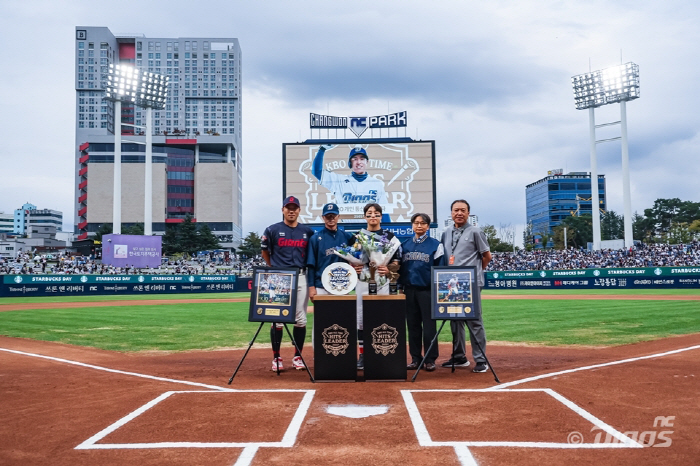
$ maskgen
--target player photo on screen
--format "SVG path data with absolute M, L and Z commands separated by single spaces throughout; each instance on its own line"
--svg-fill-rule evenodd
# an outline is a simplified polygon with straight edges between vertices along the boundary
M 290 304 L 291 300 L 291 293 L 293 277 L 291 274 L 275 273 L 261 273 L 259 276 L 256 304 L 261 305 L 266 305 L 270 304 L 286 306 Z
M 285 195 L 292 195 L 300 198 L 302 203 L 299 221 L 303 223 L 323 223 L 321 216 L 323 204 L 334 202 L 339 206 L 340 222 L 355 223 L 364 221 L 363 207 L 369 203 L 381 204 L 385 215 L 381 222 L 408 222 L 415 212 L 434 212 L 434 141 L 395 143 L 350 143 L 344 141 L 337 144 L 284 144 L 285 184 Z

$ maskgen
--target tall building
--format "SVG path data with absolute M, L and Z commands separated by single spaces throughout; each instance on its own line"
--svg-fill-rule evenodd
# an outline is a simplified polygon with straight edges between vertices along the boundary
M 163 110 L 153 112 L 153 120 L 152 223 L 154 233 L 163 234 L 167 223 L 180 223 L 188 213 L 199 223 L 207 223 L 224 247 L 239 246 L 241 239 L 242 212 L 241 93 L 241 49 L 236 38 L 150 38 L 134 34 L 114 34 L 106 27 L 80 27 L 76 28 L 75 87 L 76 91 L 75 206 L 76 211 L 75 230 L 78 239 L 85 239 L 103 224 L 113 223 L 114 135 L 116 118 L 121 118 L 122 125 L 121 212 L 122 224 L 126 225 L 144 222 L 146 110 L 127 103 L 122 104 L 121 115 L 114 115 L 114 103 L 103 99 L 109 64 L 129 64 L 139 70 L 170 76 L 169 95 Z
M 564 175 L 561 170 L 555 170 L 546 177 L 526 186 L 526 211 L 528 230 L 533 234 L 552 234 L 553 228 L 560 224 L 566 217 L 573 215 L 592 215 L 591 173 L 581 172 L 571 172 Z M 598 175 L 598 186 L 600 205 L 600 209 L 606 211 L 605 182 L 605 175 Z

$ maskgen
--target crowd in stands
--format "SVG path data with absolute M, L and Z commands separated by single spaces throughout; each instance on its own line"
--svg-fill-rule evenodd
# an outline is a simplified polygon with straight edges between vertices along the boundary
M 261 256 L 241 261 L 233 254 L 216 253 L 200 255 L 191 259 L 168 260 L 157 267 L 137 268 L 132 266 L 116 267 L 102 263 L 88 256 L 74 255 L 64 253 L 56 255 L 46 255 L 23 253 L 15 259 L 0 258 L 0 275 L 7 274 L 71 274 L 75 275 L 94 274 L 106 275 L 153 274 L 176 274 L 193 275 L 216 274 L 229 274 L 246 275 L 252 272 L 254 266 L 264 265 L 264 261 Z
M 695 241 L 689 244 L 655 244 L 651 245 L 641 244 L 628 249 L 617 250 L 605 249 L 594 251 L 575 249 L 571 248 L 567 250 L 541 249 L 493 254 L 493 259 L 486 270 L 490 271 L 527 270 L 552 270 L 598 268 L 657 267 L 680 266 L 700 266 L 700 242 Z
M 680 266 L 700 266 L 700 242 L 695 241 L 688 244 L 662 244 L 650 245 L 640 244 L 629 249 L 589 251 L 571 248 L 567 250 L 539 249 L 528 251 L 493 253 L 493 258 L 488 267 L 487 271 L 530 270 L 550 270 L 600 268 L 655 267 Z M 23 253 L 15 259 L 0 258 L 0 274 L 183 274 L 187 275 L 226 274 L 247 275 L 251 273 L 253 267 L 266 265 L 261 256 L 241 261 L 234 254 L 214 253 L 200 255 L 188 260 L 183 259 L 164 262 L 159 266 L 154 268 L 116 267 L 104 264 L 89 257 L 64 253 L 55 256 Z

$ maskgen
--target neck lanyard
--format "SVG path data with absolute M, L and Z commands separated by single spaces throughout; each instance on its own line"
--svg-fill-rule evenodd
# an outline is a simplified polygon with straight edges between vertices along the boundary
M 452 238 L 451 251 L 454 254 L 455 247 L 458 243 L 463 233 L 465 228 L 463 226 L 462 228 L 457 230 L 453 230 L 452 234 Z M 455 231 L 459 232 L 455 240 Z

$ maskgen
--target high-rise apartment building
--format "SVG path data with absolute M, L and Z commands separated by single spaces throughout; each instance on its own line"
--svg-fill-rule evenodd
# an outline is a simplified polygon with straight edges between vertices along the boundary
M 561 223 L 567 217 L 573 215 L 592 215 L 591 174 L 584 172 L 571 172 L 565 175 L 558 169 L 546 177 L 526 186 L 526 210 L 528 229 L 532 234 L 552 234 L 553 228 Z M 598 175 L 598 186 L 600 209 L 606 210 L 605 181 L 605 175 Z
M 75 52 L 76 125 L 75 186 L 75 231 L 79 239 L 85 239 L 102 225 L 113 221 L 113 203 L 115 123 L 119 117 L 123 124 L 121 134 L 121 218 L 124 225 L 144 222 L 146 110 L 128 103 L 122 103 L 121 115 L 114 115 L 114 103 L 103 99 L 109 64 L 130 64 L 140 71 L 156 73 L 171 77 L 165 109 L 154 111 L 150 130 L 153 134 L 152 207 L 152 224 L 154 233 L 163 234 L 167 224 L 181 222 L 188 213 L 199 223 L 206 223 L 224 246 L 239 246 L 241 239 L 242 212 L 241 93 L 241 49 L 236 38 L 147 38 L 142 35 L 113 33 L 106 27 L 80 27 L 76 29 Z

